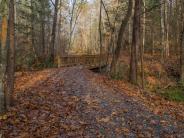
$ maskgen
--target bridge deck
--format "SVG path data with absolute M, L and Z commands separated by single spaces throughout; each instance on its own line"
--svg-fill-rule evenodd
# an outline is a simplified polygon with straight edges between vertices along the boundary
M 85 67 L 90 69 L 95 68 L 97 68 L 101 66 L 105 66 L 106 64 L 107 59 L 107 55 L 100 55 L 102 56 L 98 55 L 74 55 L 70 56 L 63 56 L 58 58 L 57 61 L 58 67 L 68 67 L 80 65 L 85 66 Z

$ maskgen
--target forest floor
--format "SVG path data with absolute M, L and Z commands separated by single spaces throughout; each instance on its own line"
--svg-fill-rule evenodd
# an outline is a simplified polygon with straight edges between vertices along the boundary
M 7 138 L 13 138 L 17 137 L 22 138 L 36 138 L 40 137 L 45 138 L 74 137 L 72 138 L 83 137 L 104 137 L 108 138 L 119 137 L 160 137 L 165 138 L 173 137 L 184 138 L 184 104 L 168 101 L 156 95 L 146 92 L 141 91 L 140 89 L 136 87 L 118 80 L 111 80 L 106 77 L 78 67 L 73 68 L 51 69 L 35 72 L 26 72 L 17 74 L 16 83 L 15 100 L 15 106 L 11 108 L 4 118 L 0 120 L 0 138 L 2 134 Z

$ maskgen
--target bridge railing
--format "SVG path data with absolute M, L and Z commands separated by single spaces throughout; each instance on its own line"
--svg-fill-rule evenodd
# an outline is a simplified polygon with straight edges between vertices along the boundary
M 57 62 L 58 63 L 58 67 L 67 67 L 80 65 L 84 66 L 88 68 L 95 68 L 101 66 L 105 66 L 106 64 L 107 59 L 107 55 L 103 54 L 104 55 L 99 56 L 101 55 L 78 55 L 66 56 L 58 57 Z

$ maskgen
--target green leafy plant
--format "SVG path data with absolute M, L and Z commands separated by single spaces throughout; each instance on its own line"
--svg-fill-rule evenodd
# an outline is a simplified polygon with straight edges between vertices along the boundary
M 166 98 L 166 99 L 179 102 L 184 102 L 184 86 L 174 86 L 176 87 L 171 87 L 164 90 L 165 91 L 161 93 L 163 94 L 160 94 Z

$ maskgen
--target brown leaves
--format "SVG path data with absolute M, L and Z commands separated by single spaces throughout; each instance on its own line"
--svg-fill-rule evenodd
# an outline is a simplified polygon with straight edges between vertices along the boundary
M 109 89 L 113 89 L 114 90 L 118 93 L 122 93 L 122 95 L 125 94 L 136 100 L 141 102 L 152 111 L 157 115 L 161 115 L 165 113 L 168 113 L 174 117 L 180 120 L 184 117 L 184 104 L 165 100 L 165 99 L 153 93 L 149 92 L 142 92 L 139 88 L 132 85 L 127 82 L 123 81 L 115 80 L 111 80 L 104 76 L 97 76 L 94 80 L 93 78 L 94 83 L 103 84 Z M 150 79 L 151 82 L 149 83 L 156 83 L 155 80 Z M 118 102 L 118 100 L 115 100 L 114 103 Z
M 97 119 L 98 122 L 108 123 L 110 121 L 110 117 L 108 116 L 104 118 Z
M 7 119 L 7 115 L 1 115 L 0 117 L 0 121 L 5 120 Z
M 147 95 L 140 91 L 139 89 L 121 81 L 113 81 L 103 76 L 99 76 L 87 70 L 79 70 L 75 68 L 67 69 L 63 72 L 60 70 L 47 70 L 39 72 L 26 73 L 17 77 L 15 97 L 17 101 L 15 106 L 6 114 L 7 118 L 2 118 L 0 126 L 5 137 L 11 138 L 18 137 L 43 137 L 47 138 L 62 137 L 100 137 L 129 136 L 133 134 L 140 137 L 151 137 L 157 125 L 170 126 L 171 120 L 163 119 L 163 118 L 159 120 L 160 116 L 169 109 L 173 113 L 177 112 L 182 115 L 182 108 L 180 113 L 178 108 L 173 108 L 177 105 L 174 103 L 167 102 L 161 98 L 154 95 L 148 94 Z M 173 125 L 177 126 L 177 122 Z M 180 115 L 179 119 L 182 119 Z
M 128 128 L 124 127 L 120 128 L 116 128 L 115 131 L 117 134 L 125 134 L 123 135 L 128 136 L 130 132 L 130 130 Z

